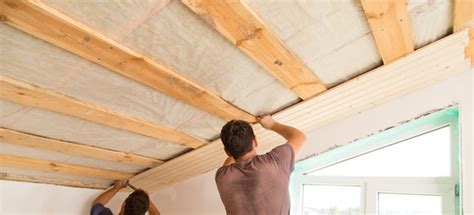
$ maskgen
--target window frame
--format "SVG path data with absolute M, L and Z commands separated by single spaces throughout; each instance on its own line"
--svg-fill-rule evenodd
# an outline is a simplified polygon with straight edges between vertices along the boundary
M 448 211 L 454 211 L 454 214 L 460 214 L 460 208 L 462 208 L 460 197 L 462 191 L 461 186 L 461 163 L 459 117 L 459 107 L 455 106 L 441 110 L 391 128 L 374 135 L 364 138 L 302 161 L 297 162 L 290 180 L 290 190 L 292 205 L 291 214 L 302 214 L 302 208 L 303 204 L 302 197 L 304 184 L 324 185 L 329 186 L 360 186 L 361 190 L 361 214 L 371 213 L 378 213 L 378 204 L 377 206 L 378 193 L 422 194 L 431 195 L 441 195 L 443 199 L 443 212 Z M 368 153 L 441 128 L 449 126 L 451 135 L 451 175 L 447 177 L 356 177 L 330 176 L 314 176 L 306 174 L 307 173 L 351 159 L 360 155 Z M 433 187 L 435 184 L 438 188 Z

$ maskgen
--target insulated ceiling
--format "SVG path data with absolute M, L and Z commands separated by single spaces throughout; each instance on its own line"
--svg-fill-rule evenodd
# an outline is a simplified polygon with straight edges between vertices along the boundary
M 236 47 L 179 0 L 91 1 L 42 0 L 46 5 L 141 54 L 172 68 L 191 80 L 207 88 L 227 101 L 253 115 L 277 112 L 301 101 L 298 97 L 252 59 Z M 224 120 L 85 59 L 6 24 L 0 23 L 0 75 L 56 92 L 89 104 L 142 120 L 175 129 L 207 142 L 217 139 Z M 320 1 L 316 0 L 245 0 L 245 2 L 276 36 L 320 78 L 328 88 L 336 86 L 354 77 L 380 66 L 382 62 L 361 5 L 355 0 Z M 110 150 L 140 155 L 163 161 L 167 161 L 192 150 L 185 146 L 88 121 L 56 112 L 25 106 L 0 98 L 0 127 L 53 139 L 68 141 Z M 415 48 L 420 48 L 451 33 L 452 23 L 452 2 L 443 0 L 409 0 L 407 4 Z M 5 142 L 0 142 L 1 154 L 128 172 L 136 174 L 151 167 L 138 167 L 44 150 L 12 145 Z M 4 173 L 78 181 L 90 184 L 110 184 L 111 180 L 2 167 L 0 172 Z

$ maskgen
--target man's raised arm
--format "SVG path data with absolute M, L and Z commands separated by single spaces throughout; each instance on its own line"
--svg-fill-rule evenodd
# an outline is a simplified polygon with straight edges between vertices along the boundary
M 299 152 L 303 144 L 305 143 L 306 139 L 306 135 L 301 131 L 293 127 L 281 124 L 275 121 L 274 120 L 270 115 L 266 115 L 258 118 L 259 123 L 261 124 L 263 128 L 274 131 L 275 132 L 282 136 L 287 140 L 287 144 L 289 144 L 293 149 L 295 153 L 295 154 Z

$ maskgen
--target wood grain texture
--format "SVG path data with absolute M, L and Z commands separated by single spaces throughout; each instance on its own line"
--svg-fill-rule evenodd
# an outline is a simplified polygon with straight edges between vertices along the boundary
M 469 62 L 464 57 L 464 49 L 468 43 L 467 31 L 462 31 L 426 46 L 407 56 L 337 86 L 314 98 L 293 106 L 274 115 L 275 120 L 301 129 L 306 132 L 324 125 L 371 108 L 429 85 L 466 70 L 470 67 Z M 215 140 L 209 144 L 138 175 L 132 178 L 130 182 L 148 190 L 157 190 L 186 179 L 212 170 L 220 166 L 226 157 L 220 140 Z M 276 133 L 265 130 L 260 125 L 253 125 L 260 148 L 264 150 L 285 142 Z
M 85 157 L 128 165 L 131 165 L 146 168 L 155 167 L 163 163 L 163 161 L 151 158 L 133 154 L 115 151 L 91 146 L 43 137 L 0 127 L 0 142 L 15 145 L 56 152 L 72 155 Z
M 443 68 L 443 66 L 462 62 L 463 58 L 454 58 L 454 56 L 462 56 L 462 48 L 465 45 L 457 38 L 456 45 L 445 49 L 450 55 L 437 51 L 433 48 L 423 50 L 423 55 L 421 53 L 415 57 L 411 57 L 409 61 L 401 61 L 391 66 L 389 70 L 368 76 L 362 76 L 344 84 L 337 90 L 331 90 L 315 99 L 311 99 L 318 101 L 300 103 L 298 108 L 290 108 L 281 112 L 274 116 L 279 121 L 306 128 L 310 125 L 316 127 L 348 115 L 338 116 L 339 113 L 351 114 L 354 109 L 360 108 L 361 105 L 370 106 L 374 106 L 372 96 L 379 99 L 383 96 L 388 96 L 387 98 L 401 92 L 397 90 L 403 84 L 413 87 L 418 87 L 416 84 L 428 73 L 433 70 Z M 218 140 L 211 143 L 210 145 L 182 157 L 170 161 L 170 166 L 166 165 L 161 169 L 167 172 L 166 176 L 162 177 L 171 179 L 178 174 L 188 174 L 196 169 L 203 171 L 199 165 L 189 165 L 181 169 L 176 170 L 181 163 L 187 159 L 200 159 L 208 155 L 210 155 L 202 161 L 205 163 L 220 158 L 225 158 L 225 154 L 221 151 L 223 147 Z M 254 129 L 260 143 L 266 143 L 278 140 L 278 136 L 271 132 L 267 132 L 259 126 L 255 124 Z M 413 74 L 415 62 L 424 65 L 416 68 L 423 72 Z M 454 68 L 449 67 L 448 71 L 443 70 L 438 74 L 453 74 Z M 446 60 L 439 61 L 440 65 L 433 64 L 433 59 L 442 59 L 444 56 Z M 381 87 L 380 85 L 387 86 L 381 90 L 374 91 L 373 89 Z M 424 85 L 429 84 L 429 81 L 420 83 L 417 85 Z M 400 75 L 400 71 L 411 70 L 407 72 Z M 262 148 L 265 148 L 266 144 L 260 144 Z M 428 54 L 432 56 L 428 57 L 424 56 Z M 353 95 L 356 90 L 358 94 Z M 340 102 L 345 101 L 342 106 Z M 436 46 L 437 49 L 442 46 Z M 398 71 L 392 73 L 389 71 Z M 141 175 L 147 175 L 146 172 Z
M 181 0 L 186 5 L 236 46 L 243 51 L 302 99 L 308 99 L 326 90 L 325 86 L 313 72 L 272 33 L 249 7 L 239 0 Z
M 384 63 L 387 64 L 414 51 L 414 46 L 408 12 L 406 5 L 406 0 L 360 0 L 371 29 L 380 55 Z
M 454 0 L 453 28 L 454 32 L 459 31 L 465 28 L 469 29 L 469 34 L 470 40 L 469 44 L 466 48 L 465 53 L 467 57 L 471 59 L 471 65 L 474 65 L 474 0 Z
M 117 180 L 125 180 L 135 175 L 133 173 L 123 172 L 111 170 L 74 165 L 64 163 L 33 159 L 8 155 L 0 154 L 0 166 L 7 168 L 15 168 L 38 171 L 46 173 L 66 174 L 71 175 L 87 177 L 106 179 Z
M 71 19 L 65 15 L 57 11 L 38 1 L 30 1 L 0 0 L 0 20 L 7 24 L 89 60 L 127 77 L 137 81 L 212 114 L 228 120 L 235 119 L 240 119 L 252 122 L 255 121 L 255 117 L 235 106 L 229 103 L 216 94 L 205 87 L 194 82 L 170 68 L 160 63 L 138 53 L 126 47 Z
M 16 181 L 33 183 L 50 184 L 59 185 L 73 187 L 87 188 L 98 189 L 104 189 L 108 188 L 111 184 L 105 184 L 86 182 L 76 181 L 70 180 L 60 179 L 45 177 L 32 176 L 26 175 L 22 175 L 7 173 L 0 173 L 0 180 Z
M 0 98 L 12 101 L 24 105 L 44 109 L 61 113 L 102 124 L 111 127 L 124 130 L 151 137 L 164 140 L 194 148 L 202 146 L 205 142 L 196 138 L 179 131 L 159 125 L 137 119 L 127 116 L 112 112 L 104 108 L 97 107 L 54 92 L 49 91 L 29 84 L 25 83 L 0 75 Z

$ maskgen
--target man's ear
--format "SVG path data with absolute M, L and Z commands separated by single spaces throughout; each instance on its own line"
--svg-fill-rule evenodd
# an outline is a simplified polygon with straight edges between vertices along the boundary
M 225 152 L 227 155 L 227 156 L 232 157 L 232 156 L 228 151 L 228 150 L 224 148 Z

